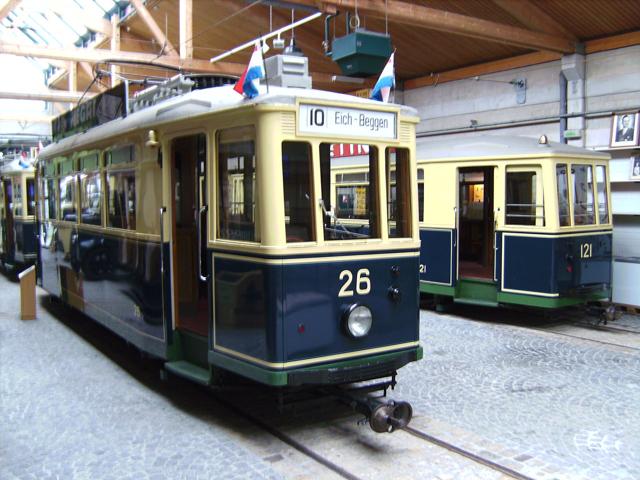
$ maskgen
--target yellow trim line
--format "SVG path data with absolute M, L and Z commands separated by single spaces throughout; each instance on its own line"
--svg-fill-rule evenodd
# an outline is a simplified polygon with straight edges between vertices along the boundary
M 218 258 L 238 260 L 254 263 L 279 265 L 294 264 L 322 263 L 352 260 L 364 260 L 381 259 L 418 257 L 420 252 L 397 253 L 393 254 L 385 253 L 366 255 L 354 255 L 346 254 L 342 256 L 296 258 L 290 259 L 285 258 L 275 259 L 260 258 L 238 255 L 217 252 L 213 252 L 213 257 Z
M 415 347 L 419 346 L 419 341 L 398 344 L 346 353 L 313 358 L 289 362 L 270 362 L 257 358 L 218 345 L 214 345 L 214 350 L 248 361 L 262 365 L 267 367 L 281 369 L 293 367 L 302 366 L 318 363 L 351 358 L 361 356 Z

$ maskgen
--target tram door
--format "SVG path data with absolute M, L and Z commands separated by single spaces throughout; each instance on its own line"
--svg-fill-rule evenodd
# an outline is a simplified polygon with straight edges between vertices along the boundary
M 201 209 L 206 203 L 206 138 L 204 133 L 175 139 L 172 143 L 172 211 L 173 243 L 172 247 L 173 261 L 174 314 L 177 328 L 204 336 L 208 336 L 208 294 L 207 281 L 201 280 L 201 272 L 206 271 L 205 256 L 206 250 L 207 214 Z M 198 235 L 198 225 L 201 231 Z
M 459 216 L 458 220 L 459 236 L 459 278 L 472 277 L 493 280 L 494 276 L 493 268 L 494 258 L 494 211 L 493 198 L 494 188 L 493 167 L 473 167 L 459 169 Z
M 3 207 L 5 215 L 4 220 L 4 227 L 2 231 L 2 243 L 3 251 L 8 254 L 13 251 L 14 237 L 12 194 L 12 184 L 11 179 L 5 179 L 3 182 L 3 188 L 4 198 Z

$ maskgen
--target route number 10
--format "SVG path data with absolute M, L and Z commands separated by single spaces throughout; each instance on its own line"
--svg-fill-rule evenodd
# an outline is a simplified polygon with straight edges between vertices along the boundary
M 309 126 L 324 126 L 325 122 L 325 113 L 323 109 L 317 108 L 310 108 L 309 111 Z

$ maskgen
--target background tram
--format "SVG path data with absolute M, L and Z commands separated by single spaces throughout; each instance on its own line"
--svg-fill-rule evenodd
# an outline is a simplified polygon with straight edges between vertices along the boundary
M 419 300 L 417 275 L 419 250 L 415 171 L 415 112 L 411 109 L 327 92 L 269 86 L 269 92 L 252 100 L 243 99 L 228 86 L 201 89 L 186 77 L 174 77 L 184 95 L 147 101 L 143 93 L 126 115 L 67 138 L 58 138 L 40 154 L 41 282 L 44 288 L 149 353 L 165 360 L 169 371 L 204 384 L 214 383 L 217 371 L 226 370 L 272 386 L 329 385 L 393 376 L 400 367 L 423 356 L 418 333 Z M 331 191 L 332 145 L 343 142 L 362 145 L 366 150 L 363 215 L 367 216 L 367 229 L 355 230 L 336 221 L 336 200 Z M 406 192 L 393 207 L 393 222 L 385 207 L 390 196 L 390 170 Z M 364 127 L 338 128 L 331 121 L 337 115 L 366 119 Z
M 612 233 L 609 186 L 608 155 L 602 153 L 547 141 L 543 135 L 539 140 L 521 137 L 486 136 L 418 144 L 418 179 L 421 240 L 420 291 L 436 295 L 437 303 L 451 298 L 457 302 L 495 306 L 501 304 L 524 305 L 545 308 L 555 308 L 609 299 L 611 291 Z
M 3 157 L 0 161 L 0 259 L 4 267 L 18 268 L 35 262 L 37 253 L 36 236 L 36 207 L 34 169 L 34 161 L 31 157 L 18 154 Z

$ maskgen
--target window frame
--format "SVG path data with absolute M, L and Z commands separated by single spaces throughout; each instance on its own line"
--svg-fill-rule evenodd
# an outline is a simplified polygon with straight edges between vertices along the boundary
M 505 228 L 520 228 L 527 229 L 534 228 L 539 229 L 548 226 L 547 217 L 547 209 L 545 203 L 543 173 L 543 168 L 541 164 L 533 164 L 525 165 L 513 164 L 511 165 L 506 165 L 504 171 L 504 224 Z M 509 223 L 508 205 L 508 175 L 511 173 L 534 173 L 536 177 L 535 182 L 535 203 L 531 205 L 535 208 L 535 221 L 534 225 L 526 224 Z M 542 208 L 542 213 L 538 214 L 538 208 Z
M 328 141 L 322 140 L 317 143 L 318 158 L 316 163 L 318 170 L 320 189 L 320 199 L 324 200 L 323 173 L 323 151 L 327 152 L 329 163 L 329 184 L 327 188 L 329 204 L 325 206 L 328 210 L 333 209 L 334 217 L 338 222 L 342 221 L 347 223 L 368 222 L 369 234 L 361 238 L 342 238 L 332 239 L 325 236 L 324 214 L 320 222 L 320 238 L 323 243 L 344 242 L 364 242 L 379 241 L 383 239 L 383 229 L 387 227 L 382 225 L 382 200 L 386 201 L 384 174 L 384 166 L 381 162 L 381 150 L 383 154 L 387 147 L 396 148 L 388 143 L 381 144 L 372 142 L 366 143 L 355 141 L 346 143 L 362 146 L 366 145 L 369 149 L 367 155 L 369 159 L 368 163 L 349 166 L 340 166 L 335 169 L 341 172 L 334 172 L 331 166 L 331 145 L 341 144 L 345 141 Z M 338 195 L 337 189 L 341 187 L 352 188 L 363 186 L 367 188 L 367 199 L 371 199 L 375 209 L 374 222 L 375 231 L 371 234 L 371 207 L 367 204 L 367 218 L 352 218 L 338 217 L 337 212 Z M 365 180 L 356 180 L 350 179 L 343 183 L 338 183 L 337 175 L 353 174 L 349 170 L 358 170 L 364 167 L 366 172 Z M 371 190 L 372 184 L 377 187 L 372 194 Z
M 255 123 L 244 123 L 236 125 L 232 125 L 224 128 L 217 128 L 214 132 L 214 146 L 212 150 L 214 167 L 213 186 L 211 190 L 214 200 L 213 205 L 215 205 L 214 219 L 212 223 L 212 241 L 217 242 L 228 242 L 241 244 L 249 246 L 254 246 L 262 244 L 262 236 L 260 212 L 260 205 L 261 199 L 259 181 L 260 176 L 258 130 Z M 253 239 L 249 240 L 234 238 L 228 238 L 222 235 L 222 224 L 224 216 L 221 209 L 223 208 L 221 183 L 222 179 L 221 172 L 221 145 L 248 141 L 248 135 L 253 143 L 253 200 L 252 204 L 253 214 Z M 221 144 L 220 139 L 225 132 L 229 133 L 229 137 Z
M 134 142 L 129 141 L 121 144 L 112 145 L 104 150 L 98 158 L 99 171 L 101 176 L 102 188 L 101 192 L 102 198 L 102 217 L 101 226 L 108 229 L 113 229 L 124 232 L 136 232 L 138 227 L 138 213 L 139 165 L 141 158 L 138 144 Z M 133 228 L 127 227 L 120 227 L 111 225 L 110 208 L 110 188 L 108 179 L 110 174 L 117 175 L 125 174 L 130 172 L 134 178 L 134 199 Z M 112 162 L 112 153 L 119 150 L 129 149 L 130 153 L 128 161 L 124 161 Z M 127 215 L 124 219 L 129 219 Z
M 307 152 L 307 160 L 309 184 L 308 187 L 309 197 L 309 212 L 308 225 L 310 238 L 306 240 L 289 240 L 290 237 L 287 232 L 287 224 L 286 203 L 287 199 L 285 185 L 284 168 L 282 173 L 283 203 L 285 241 L 287 245 L 312 244 L 317 244 L 316 214 L 315 195 L 315 175 L 314 150 L 313 145 L 310 141 L 302 139 L 283 139 L 281 143 L 281 165 L 284 167 L 284 155 L 285 144 L 292 144 L 305 145 Z

